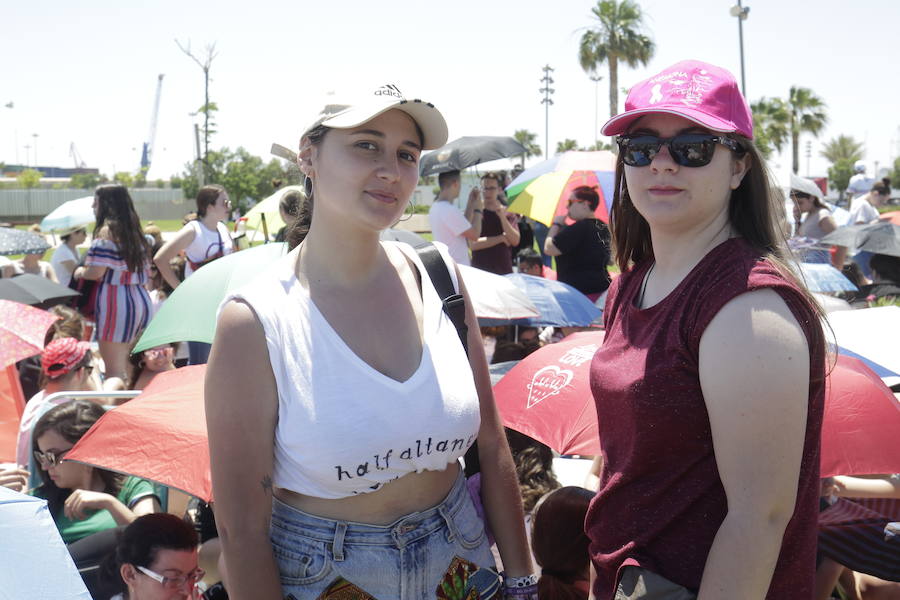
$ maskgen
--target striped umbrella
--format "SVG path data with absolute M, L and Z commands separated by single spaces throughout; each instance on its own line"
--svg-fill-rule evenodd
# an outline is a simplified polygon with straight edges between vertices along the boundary
M 525 215 L 549 226 L 555 216 L 567 214 L 567 200 L 574 189 L 581 186 L 594 187 L 597 191 L 601 200 L 595 212 L 597 218 L 608 223 L 613 198 L 616 155 L 608 151 L 586 152 L 572 151 L 563 153 L 540 163 L 522 172 L 506 189 L 507 197 L 512 201 L 509 207 L 510 212 Z

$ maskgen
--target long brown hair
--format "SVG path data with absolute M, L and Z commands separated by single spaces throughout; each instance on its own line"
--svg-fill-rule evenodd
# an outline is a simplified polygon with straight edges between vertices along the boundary
M 148 261 L 150 246 L 145 238 L 140 225 L 140 220 L 135 210 L 132 199 L 125 186 L 118 184 L 105 184 L 96 188 L 95 194 L 97 201 L 96 225 L 94 229 L 94 238 L 104 226 L 108 228 L 112 240 L 118 245 L 118 250 L 128 267 L 129 271 L 138 272 L 144 268 Z

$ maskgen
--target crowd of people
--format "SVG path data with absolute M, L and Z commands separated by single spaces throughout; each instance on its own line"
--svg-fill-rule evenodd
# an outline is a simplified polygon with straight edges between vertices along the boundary
M 618 144 L 611 226 L 595 217 L 603 195 L 596 187 L 574 187 L 552 223 L 542 224 L 507 210 L 506 173 L 484 173 L 460 210 L 461 173 L 442 172 L 429 217 L 437 253 L 378 238 L 402 216 L 419 178 L 419 156 L 447 143 L 447 123 L 434 104 L 406 98 L 394 85 L 323 107 L 302 132 L 297 160 L 304 177 L 304 193 L 286 192 L 280 203 L 286 253 L 221 302 L 214 344 L 168 344 L 133 353 L 137 339 L 169 294 L 198 269 L 237 250 L 227 226 L 232 202 L 221 185 L 200 188 L 196 215 L 166 241 L 157 227 L 143 227 L 125 186 L 102 185 L 95 192 L 96 224 L 85 257 L 86 227 L 66 229 L 49 263 L 29 254 L 14 268 L 55 279 L 83 292 L 75 307 L 58 306 L 41 355 L 19 365 L 28 400 L 20 425 L 15 465 L 0 468 L 0 485 L 45 499 L 62 538 L 95 598 L 401 598 L 563 599 L 829 598 L 839 587 L 863 600 L 899 593 L 900 482 L 894 474 L 820 479 L 819 464 L 828 357 L 820 306 L 791 266 L 795 261 L 830 262 L 858 279 L 857 303 L 900 292 L 900 258 L 839 247 L 833 252 L 814 244 L 841 225 L 877 221 L 877 207 L 890 197 L 889 181 L 876 181 L 851 201 L 848 222 L 839 224 L 815 181 L 793 177 L 787 212 L 753 141 L 753 118 L 732 74 L 713 65 L 683 60 L 631 88 L 623 111 L 602 127 Z M 561 486 L 549 446 L 504 426 L 492 394 L 488 363 L 520 360 L 567 333 L 528 327 L 480 327 L 457 265 L 540 277 L 553 273 L 603 309 L 604 342 L 591 361 L 590 386 L 598 412 L 601 452 L 582 486 Z M 144 388 L 159 374 L 187 364 L 206 364 L 205 404 L 215 504 L 170 507 L 166 488 L 153 482 L 65 460 L 65 455 L 104 413 L 103 399 L 66 398 L 65 393 Z M 835 516 L 868 510 L 865 530 Z M 871 552 L 855 552 L 857 539 L 871 545 Z M 849 254 L 860 272 L 844 265 Z

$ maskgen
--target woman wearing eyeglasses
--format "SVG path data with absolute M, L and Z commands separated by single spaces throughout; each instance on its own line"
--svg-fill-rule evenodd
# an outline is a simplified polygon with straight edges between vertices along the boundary
M 599 195 L 593 187 L 581 186 L 573 190 L 569 198 L 567 214 L 555 217 L 544 244 L 544 254 L 556 257 L 558 280 L 574 287 L 589 297 L 592 301 L 596 301 L 609 286 L 610 278 L 607 267 L 610 261 L 610 233 L 608 227 L 601 221 L 595 218 L 594 212 L 599 204 Z M 566 217 L 575 222 L 566 226 Z
M 151 484 L 145 480 L 119 474 L 78 463 L 63 460 L 69 451 L 105 412 L 101 405 L 85 400 L 73 400 L 50 409 L 37 421 L 33 433 L 33 453 L 41 469 L 42 485 L 32 492 L 35 496 L 45 499 L 64 542 L 69 544 L 96 533 L 132 522 L 138 516 L 160 511 L 160 505 Z
M 752 115 L 730 72 L 698 61 L 684 61 L 631 88 L 624 112 L 607 122 L 602 133 L 618 136 L 619 149 L 612 219 L 613 252 L 623 273 L 611 284 L 604 316 L 607 337 L 591 363 L 591 385 L 597 407 L 604 468 L 585 523 L 596 577 L 593 593 L 597 599 L 675 598 L 809 598 L 813 591 L 819 482 L 819 443 L 824 400 L 825 351 L 818 310 L 786 266 L 787 252 L 775 224 L 773 203 L 763 160 L 753 145 Z
M 171 265 L 171 261 L 181 252 L 185 254 L 184 279 L 201 267 L 234 251 L 234 246 L 226 225 L 231 207 L 231 202 L 224 186 L 213 184 L 201 188 L 196 196 L 197 212 L 197 219 L 187 222 L 181 230 L 155 253 L 153 259 L 159 274 L 174 290 L 181 282 Z M 190 354 L 190 365 L 205 364 L 208 357 L 210 344 L 192 341 L 188 343 Z
M 793 202 L 793 215 L 796 228 L 794 233 L 795 237 L 804 238 L 813 243 L 838 228 L 830 210 L 822 203 L 822 192 L 813 181 L 792 175 L 790 197 Z M 802 254 L 802 262 L 823 263 L 829 263 L 831 259 L 829 251 L 820 249 L 807 249 Z M 840 269 L 843 265 L 843 259 L 845 251 L 836 256 L 835 267 Z
M 165 513 L 158 513 L 140 516 L 126 527 L 120 536 L 114 557 L 104 562 L 103 568 L 108 579 L 112 580 L 120 592 L 109 600 L 175 600 L 200 598 L 197 584 L 206 574 L 198 565 L 199 538 L 193 527 L 177 516 Z

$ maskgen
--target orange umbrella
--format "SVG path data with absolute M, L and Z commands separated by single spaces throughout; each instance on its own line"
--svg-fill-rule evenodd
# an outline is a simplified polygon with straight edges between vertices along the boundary
M 900 210 L 896 211 L 892 211 L 881 213 L 879 219 L 883 221 L 887 221 L 892 223 L 896 225 L 900 225 Z
M 204 402 L 204 381 L 206 365 L 196 365 L 158 374 L 139 396 L 128 402 L 107 412 L 79 441 L 64 458 L 100 468 L 140 477 L 180 490 L 209 502 L 212 498 L 209 451 Z

